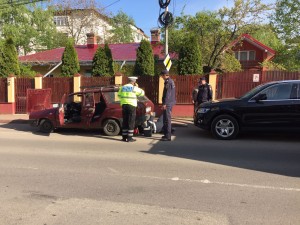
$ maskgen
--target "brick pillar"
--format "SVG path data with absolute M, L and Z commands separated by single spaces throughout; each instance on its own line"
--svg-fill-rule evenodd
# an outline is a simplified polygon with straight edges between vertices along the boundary
M 15 77 L 12 73 L 7 79 L 7 93 L 8 107 L 7 112 L 13 114 L 15 114 L 16 109 L 15 96 Z
M 159 88 L 158 99 L 159 97 L 158 102 L 160 104 L 162 104 L 162 99 L 164 87 L 164 80 L 160 75 L 159 80 Z
M 80 91 L 81 83 L 81 75 L 79 74 L 75 74 L 73 78 L 73 92 L 80 92 L 81 90 Z M 74 98 L 75 103 L 77 101 L 81 101 L 81 98 L 75 95 Z
M 122 82 L 123 74 L 119 72 L 116 72 L 114 76 L 115 76 L 115 85 L 122 85 Z
M 213 92 L 213 100 L 217 99 L 216 98 L 217 83 L 217 79 L 218 73 L 217 75 L 216 71 L 212 70 L 209 75 L 209 84 L 211 85 Z
M 41 74 L 37 74 L 34 79 L 35 83 L 35 89 L 42 89 L 43 87 L 42 82 L 43 76 Z

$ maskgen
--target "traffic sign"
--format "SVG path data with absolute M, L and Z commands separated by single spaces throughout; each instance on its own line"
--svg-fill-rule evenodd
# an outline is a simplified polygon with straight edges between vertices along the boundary
M 167 70 L 170 71 L 171 65 L 172 67 L 172 62 L 169 54 L 168 53 L 164 60 L 164 62 L 163 62 Z

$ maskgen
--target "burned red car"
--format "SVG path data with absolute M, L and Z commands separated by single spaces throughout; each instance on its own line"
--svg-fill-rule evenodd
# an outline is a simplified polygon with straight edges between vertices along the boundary
M 105 134 L 110 136 L 114 136 L 119 134 L 121 130 L 122 118 L 122 110 L 118 96 L 119 87 L 115 86 L 108 86 L 106 87 L 100 87 L 86 88 L 81 92 L 73 93 L 68 96 L 63 96 L 61 103 L 52 108 L 33 112 L 30 113 L 29 118 L 32 122 L 32 124 L 38 127 L 41 132 L 49 133 L 58 128 L 69 128 L 92 129 L 102 129 Z M 136 121 L 136 126 L 142 126 L 150 117 L 154 108 L 153 103 L 145 96 L 138 98 L 138 103 Z

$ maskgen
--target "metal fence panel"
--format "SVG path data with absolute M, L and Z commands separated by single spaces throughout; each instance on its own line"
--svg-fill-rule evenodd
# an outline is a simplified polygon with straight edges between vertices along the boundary
M 242 71 L 244 72 L 227 73 L 218 75 L 217 86 L 217 99 L 226 98 L 239 97 L 241 96 L 255 87 L 261 84 L 274 81 L 287 80 L 300 80 L 300 72 L 274 71 L 267 71 L 263 72 L 259 71 Z M 258 79 L 255 83 L 255 74 L 258 74 Z
M 174 80 L 176 88 L 176 100 L 177 104 L 192 104 L 192 93 L 195 87 L 198 87 L 198 83 L 199 79 L 204 75 L 173 75 L 170 77 Z
M 67 95 L 73 92 L 73 77 L 46 77 L 48 78 L 43 78 L 43 89 L 45 89 L 50 88 L 52 91 L 52 95 L 51 100 L 52 98 L 52 103 L 60 103 L 62 97 L 65 93 Z
M 0 78 L 0 102 L 7 102 L 7 78 Z

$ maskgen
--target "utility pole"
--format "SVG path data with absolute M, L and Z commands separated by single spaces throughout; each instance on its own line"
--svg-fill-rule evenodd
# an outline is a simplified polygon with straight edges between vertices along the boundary
M 168 53 L 168 26 L 165 26 L 165 54 L 167 57 Z M 168 10 L 168 5 L 165 10 L 165 18 L 167 16 Z

